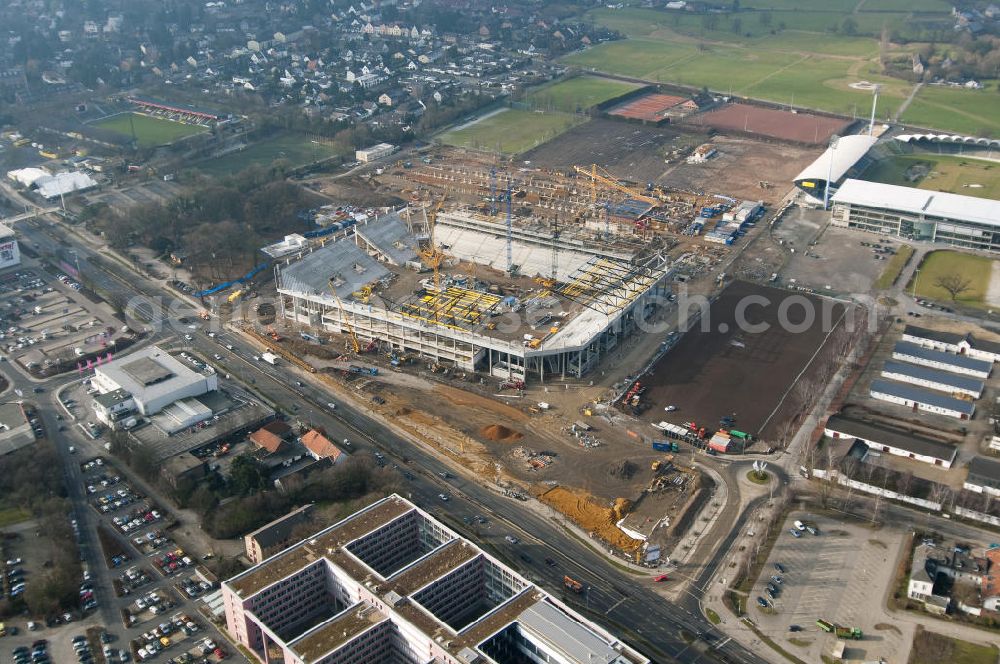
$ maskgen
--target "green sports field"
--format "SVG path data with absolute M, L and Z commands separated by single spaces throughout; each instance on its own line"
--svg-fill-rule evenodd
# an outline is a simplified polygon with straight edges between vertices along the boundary
M 135 134 L 138 144 L 142 147 L 152 147 L 169 144 L 182 138 L 207 131 L 204 127 L 158 118 L 137 113 L 123 113 L 95 122 L 92 126 L 111 131 L 130 138 L 134 129 Z
M 592 71 L 636 77 L 653 82 L 674 83 L 802 107 L 864 117 L 870 110 L 871 92 L 850 87 L 863 81 L 880 85 L 878 119 L 890 120 L 913 89 L 913 83 L 881 75 L 879 36 L 885 28 L 912 41 L 932 33 L 949 20 L 950 5 L 942 0 L 868 0 L 860 5 L 852 0 L 831 0 L 818 7 L 791 0 L 745 0 L 739 13 L 713 15 L 639 8 L 594 9 L 586 17 L 627 35 L 627 40 L 608 42 L 564 57 L 562 62 Z M 900 120 L 919 126 L 979 135 L 1000 135 L 1000 116 L 992 109 L 996 101 L 996 81 L 989 81 L 983 91 L 923 86 Z M 890 45 L 884 54 L 887 58 L 906 59 L 919 44 Z M 849 17 L 852 25 L 849 35 L 845 30 L 844 20 Z
M 202 162 L 197 165 L 198 170 L 210 175 L 223 176 L 237 173 L 252 165 L 258 165 L 266 167 L 279 160 L 286 160 L 294 167 L 301 166 L 336 155 L 337 151 L 327 144 L 320 142 L 312 137 L 300 134 L 281 134 L 251 144 L 245 149 Z
M 867 180 L 884 183 L 1000 200 L 1000 163 L 972 159 L 955 155 L 914 154 L 890 157 L 876 162 L 866 170 L 862 177 Z
M 552 139 L 571 128 L 587 120 L 577 115 L 560 112 L 545 112 L 504 109 L 499 112 L 488 115 L 481 119 L 444 133 L 439 137 L 442 142 L 454 146 L 488 150 L 496 150 L 508 154 L 518 154 Z
M 595 105 L 639 88 L 638 84 L 595 76 L 577 76 L 562 81 L 532 89 L 527 95 L 525 100 L 533 109 L 554 110 L 572 113 L 585 111 Z
M 914 292 L 914 281 L 916 296 L 935 300 L 951 300 L 949 293 L 934 283 L 942 276 L 956 274 L 970 280 L 970 289 L 958 295 L 956 301 L 962 304 L 978 306 L 983 305 L 988 291 L 994 259 L 950 250 L 939 250 L 927 254 L 919 267 L 919 271 L 907 286 L 907 292 Z

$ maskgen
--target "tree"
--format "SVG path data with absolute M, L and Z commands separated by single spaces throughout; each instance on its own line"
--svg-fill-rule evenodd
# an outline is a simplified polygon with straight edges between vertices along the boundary
M 768 27 L 772 25 L 773 19 L 773 14 L 769 11 L 763 11 L 758 16 L 758 21 L 761 26 Z
M 229 482 L 234 493 L 245 495 L 251 494 L 265 487 L 267 482 L 267 474 L 256 460 L 250 454 L 242 454 L 233 461 L 230 471 Z
M 937 277 L 934 282 L 935 286 L 944 290 L 950 295 L 952 301 L 955 301 L 959 295 L 971 289 L 971 280 L 956 272 L 952 272 Z
M 731 20 L 731 31 L 735 34 L 741 34 L 742 23 L 741 19 L 737 17 Z
M 849 16 L 842 21 L 840 26 L 840 30 L 844 35 L 853 36 L 857 34 L 858 26 L 857 21 L 853 17 Z

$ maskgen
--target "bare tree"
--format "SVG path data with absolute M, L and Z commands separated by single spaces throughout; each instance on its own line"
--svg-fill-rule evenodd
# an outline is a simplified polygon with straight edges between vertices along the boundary
M 952 301 L 955 301 L 959 295 L 971 289 L 972 280 L 963 276 L 958 273 L 952 272 L 937 277 L 934 281 L 934 285 L 948 292 Z

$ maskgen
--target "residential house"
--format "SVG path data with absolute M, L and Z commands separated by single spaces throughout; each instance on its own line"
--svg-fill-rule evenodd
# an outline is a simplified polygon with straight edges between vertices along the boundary
M 324 459 L 328 459 L 331 463 L 335 464 L 341 461 L 346 455 L 324 435 L 315 429 L 312 429 L 302 436 L 301 441 L 305 448 L 308 454 L 318 461 Z
M 281 517 L 270 522 L 245 536 L 244 540 L 246 556 L 253 564 L 257 564 L 283 550 L 294 541 L 292 535 L 298 525 L 309 522 L 313 511 L 313 505 L 309 504 L 298 508 Z

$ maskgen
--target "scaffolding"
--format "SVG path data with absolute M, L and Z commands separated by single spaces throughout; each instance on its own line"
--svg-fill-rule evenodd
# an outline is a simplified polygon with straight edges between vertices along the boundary
M 580 269 L 565 283 L 559 284 L 554 291 L 566 298 L 605 315 L 610 315 L 625 308 L 640 295 L 664 276 L 663 269 L 647 266 L 630 264 L 601 257 L 595 257 Z

